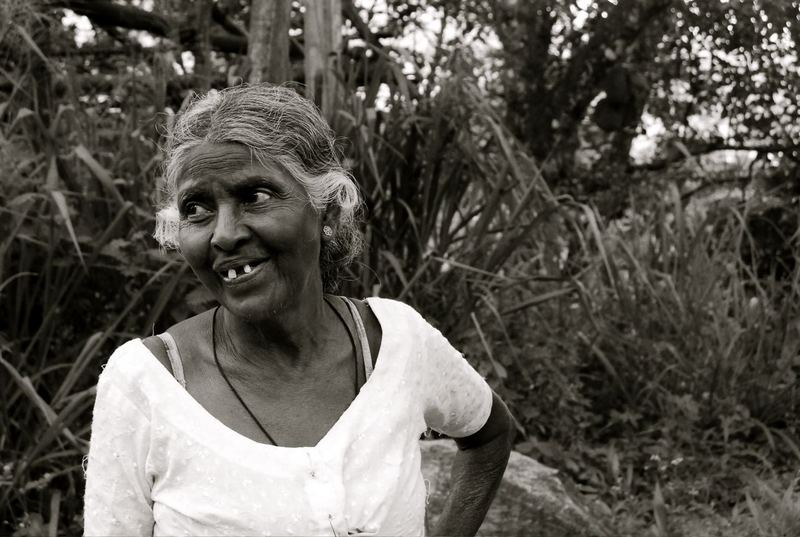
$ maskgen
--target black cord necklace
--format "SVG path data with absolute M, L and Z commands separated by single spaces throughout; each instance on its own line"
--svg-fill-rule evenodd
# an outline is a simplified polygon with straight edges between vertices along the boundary
M 277 446 L 277 443 L 246 404 L 233 385 L 225 373 L 218 359 L 216 347 L 216 316 L 221 306 L 217 306 L 212 315 L 212 350 L 214 359 L 218 370 L 225 381 L 242 406 L 250 416 L 258 427 L 272 444 Z M 357 395 L 359 391 L 358 378 L 358 353 L 354 353 L 356 356 L 354 360 L 355 374 L 355 394 Z M 325 300 L 345 325 L 347 328 L 347 323 L 338 310 L 331 305 L 326 296 Z M 356 342 L 354 340 L 353 335 L 348 328 L 347 332 L 355 349 Z
M 277 446 L 277 444 L 270 434 L 267 431 L 247 405 L 236 390 L 224 371 L 218 359 L 216 348 L 216 339 L 215 335 L 216 327 L 216 317 L 220 307 L 218 305 L 213 312 L 212 321 L 212 346 L 213 356 L 217 367 L 220 373 L 230 388 L 233 393 L 250 416 L 259 428 L 273 445 Z

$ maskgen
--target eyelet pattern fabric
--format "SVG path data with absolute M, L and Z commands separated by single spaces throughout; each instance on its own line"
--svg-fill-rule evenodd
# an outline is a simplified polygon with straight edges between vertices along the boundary
M 409 306 L 394 300 L 371 298 L 367 300 L 382 327 L 383 337 L 375 370 L 352 403 L 318 444 L 310 447 L 288 448 L 258 443 L 235 432 L 213 417 L 181 386 L 137 338 L 116 349 L 100 377 L 93 417 L 85 497 L 85 536 L 98 535 L 423 535 L 426 491 L 420 468 L 419 437 L 428 427 L 456 438 L 476 433 L 488 419 L 492 400 L 490 387 L 442 335 Z

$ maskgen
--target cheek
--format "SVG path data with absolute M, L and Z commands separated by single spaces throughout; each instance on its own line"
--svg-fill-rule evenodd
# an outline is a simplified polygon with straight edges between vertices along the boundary
M 318 258 L 319 253 L 321 246 L 321 236 L 319 226 L 314 222 L 306 225 L 299 240 L 301 241 L 303 250 L 305 251 L 307 255 Z
M 318 250 L 321 238 L 320 233 L 318 216 L 314 212 L 307 210 L 300 211 L 292 210 L 293 211 L 274 212 L 260 222 L 260 234 L 264 241 L 281 253 L 297 255 L 299 253 L 304 257 Z
M 207 260 L 207 255 L 208 249 L 207 247 L 209 238 L 207 233 L 189 226 L 180 228 L 178 235 L 178 242 L 181 254 L 194 272 L 202 271 Z

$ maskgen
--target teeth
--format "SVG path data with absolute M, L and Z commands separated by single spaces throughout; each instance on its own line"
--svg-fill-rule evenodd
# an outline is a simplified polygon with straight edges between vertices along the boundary
M 245 264 L 243 270 L 246 274 L 251 272 L 252 270 L 251 266 L 249 264 Z
M 232 268 L 230 269 L 228 269 L 228 279 L 235 279 L 237 276 L 236 270 Z

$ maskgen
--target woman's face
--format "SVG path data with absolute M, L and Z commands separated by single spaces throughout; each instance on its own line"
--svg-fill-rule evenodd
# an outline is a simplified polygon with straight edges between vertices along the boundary
M 222 305 L 234 314 L 252 321 L 273 317 L 297 301 L 314 298 L 322 291 L 319 261 L 321 221 L 302 186 L 279 166 L 266 168 L 252 158 L 249 148 L 236 144 L 206 144 L 193 148 L 177 183 L 177 198 L 180 217 L 179 241 L 180 251 L 196 275 Z

